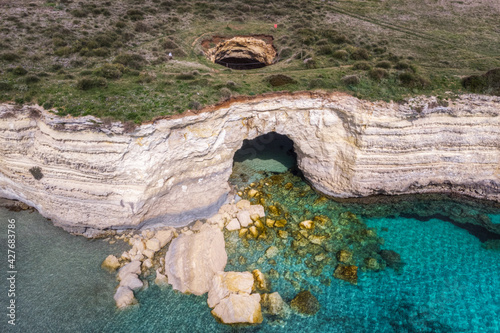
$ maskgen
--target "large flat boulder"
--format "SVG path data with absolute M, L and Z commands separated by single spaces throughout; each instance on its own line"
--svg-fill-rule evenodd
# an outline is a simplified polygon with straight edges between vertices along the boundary
M 260 294 L 230 294 L 229 296 L 221 300 L 219 304 L 212 310 L 212 314 L 222 322 L 226 324 L 247 323 L 261 323 L 263 319 L 261 311 L 260 298 L 261 300 Z
M 204 224 L 201 228 L 199 233 L 189 234 L 182 234 L 173 240 L 165 257 L 165 273 L 167 276 L 169 284 L 175 289 L 185 293 L 191 293 L 197 295 L 201 295 L 209 291 L 213 276 L 216 272 L 223 271 L 227 262 L 227 255 L 225 249 L 225 243 L 223 234 L 219 229 L 208 224 Z
M 250 294 L 254 283 L 254 279 L 253 275 L 249 272 L 217 272 L 214 276 L 208 294 L 208 298 L 207 302 L 209 307 L 213 308 L 224 298 L 228 296 L 233 293 L 243 293 Z

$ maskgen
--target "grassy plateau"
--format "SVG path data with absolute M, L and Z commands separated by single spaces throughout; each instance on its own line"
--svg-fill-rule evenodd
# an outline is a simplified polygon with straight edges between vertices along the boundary
M 413 95 L 433 95 L 445 99 L 467 92 L 474 92 L 500 95 L 500 64 L 500 3 L 496 0 L 462 0 L 307 1 L 237 0 L 191 1 L 153 0 L 77 1 L 14 0 L 0 2 L 0 102 L 37 103 L 63 116 L 91 115 L 138 124 L 156 117 L 180 113 L 188 109 L 195 110 L 238 95 L 253 95 L 274 91 L 322 90 L 347 92 L 357 97 L 370 100 L 402 101 Z M 273 35 L 278 56 L 274 65 L 245 71 L 229 69 L 213 63 L 204 56 L 201 41 L 216 35 L 232 36 L 253 34 Z

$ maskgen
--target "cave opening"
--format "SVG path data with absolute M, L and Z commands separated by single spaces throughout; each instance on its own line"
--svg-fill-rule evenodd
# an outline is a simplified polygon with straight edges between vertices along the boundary
M 230 182 L 239 187 L 246 186 L 251 183 L 270 176 L 288 171 L 289 170 L 295 174 L 301 174 L 297 165 L 297 156 L 294 150 L 294 144 L 292 140 L 285 135 L 279 134 L 275 132 L 271 132 L 249 140 L 244 140 L 241 148 L 234 154 L 233 171 L 230 177 Z
M 224 58 L 216 60 L 215 63 L 232 69 L 239 70 L 245 70 L 256 69 L 261 68 L 266 66 L 266 64 L 255 59 L 251 58 L 252 59 L 245 58 L 231 57 L 227 57 L 229 58 Z
M 201 44 L 207 57 L 213 62 L 228 68 L 239 70 L 247 70 L 261 68 L 273 64 L 276 57 L 276 50 L 273 45 L 273 36 L 255 35 L 253 36 L 236 36 L 230 37 L 214 36 L 210 39 L 204 40 Z

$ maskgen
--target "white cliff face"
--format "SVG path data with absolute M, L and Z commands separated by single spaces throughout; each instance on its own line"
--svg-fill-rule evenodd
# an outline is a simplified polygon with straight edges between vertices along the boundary
M 357 197 L 378 194 L 400 194 L 434 192 L 455 192 L 479 198 L 500 201 L 500 98 L 475 95 L 466 95 L 450 103 L 448 107 L 439 106 L 434 99 L 417 99 L 407 104 L 362 101 L 344 94 L 294 94 L 278 94 L 231 101 L 197 114 L 191 113 L 142 125 L 131 134 L 124 133 L 120 125 L 99 126 L 100 120 L 92 117 L 74 118 L 60 118 L 37 107 L 16 108 L 7 104 L 0 105 L 0 196 L 19 200 L 37 208 L 43 215 L 72 231 L 84 232 L 86 228 L 97 229 L 135 227 L 144 224 L 167 224 L 177 226 L 214 214 L 226 198 L 234 154 L 244 140 L 274 131 L 293 139 L 299 167 L 314 187 L 327 195 L 338 197 Z M 38 180 L 28 170 L 39 166 L 44 177 Z M 30 110 L 38 110 L 42 113 L 40 118 L 30 116 Z

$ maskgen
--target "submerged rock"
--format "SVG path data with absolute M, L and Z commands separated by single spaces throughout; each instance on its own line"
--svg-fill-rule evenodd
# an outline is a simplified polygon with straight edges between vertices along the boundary
M 337 260 L 340 262 L 344 263 L 348 263 L 352 260 L 352 256 L 353 256 L 352 252 L 345 250 L 340 250 L 337 254 Z
M 399 254 L 397 252 L 390 250 L 381 250 L 379 253 L 382 258 L 386 263 L 388 267 L 392 268 L 397 271 L 399 271 L 404 265 Z
M 317 313 L 320 309 L 320 305 L 316 297 L 306 290 L 307 291 L 301 291 L 291 302 L 291 307 L 296 311 L 302 314 L 309 315 L 313 315 Z
M 197 295 L 202 295 L 208 291 L 213 277 L 216 272 L 223 271 L 227 261 L 227 255 L 225 249 L 225 243 L 223 234 L 220 230 L 208 224 L 204 224 L 201 228 L 200 232 L 190 235 L 182 234 L 177 238 L 173 240 L 165 257 L 165 272 L 173 289 L 178 290 L 184 293 L 191 293 Z
M 357 271 L 358 267 L 353 265 L 349 265 L 339 264 L 336 268 L 334 272 L 334 277 L 351 283 L 355 285 L 357 285 Z
M 248 272 L 218 272 L 213 276 L 208 294 L 207 304 L 213 309 L 221 300 L 234 293 L 243 293 L 250 294 L 254 283 L 254 276 Z
M 261 297 L 261 303 L 264 308 L 272 315 L 277 315 L 283 317 L 286 315 L 287 304 L 284 302 L 282 298 L 278 292 L 273 292 L 275 293 L 266 294 L 262 294 Z
M 255 280 L 255 284 L 254 284 L 257 290 L 268 291 L 269 289 L 269 284 L 265 276 L 260 270 L 256 269 L 252 271 L 253 276 Z
M 262 315 L 260 302 L 261 298 L 259 294 L 232 294 L 221 300 L 219 304 L 213 309 L 211 313 L 222 322 L 226 324 L 247 323 L 261 323 L 263 319 Z

